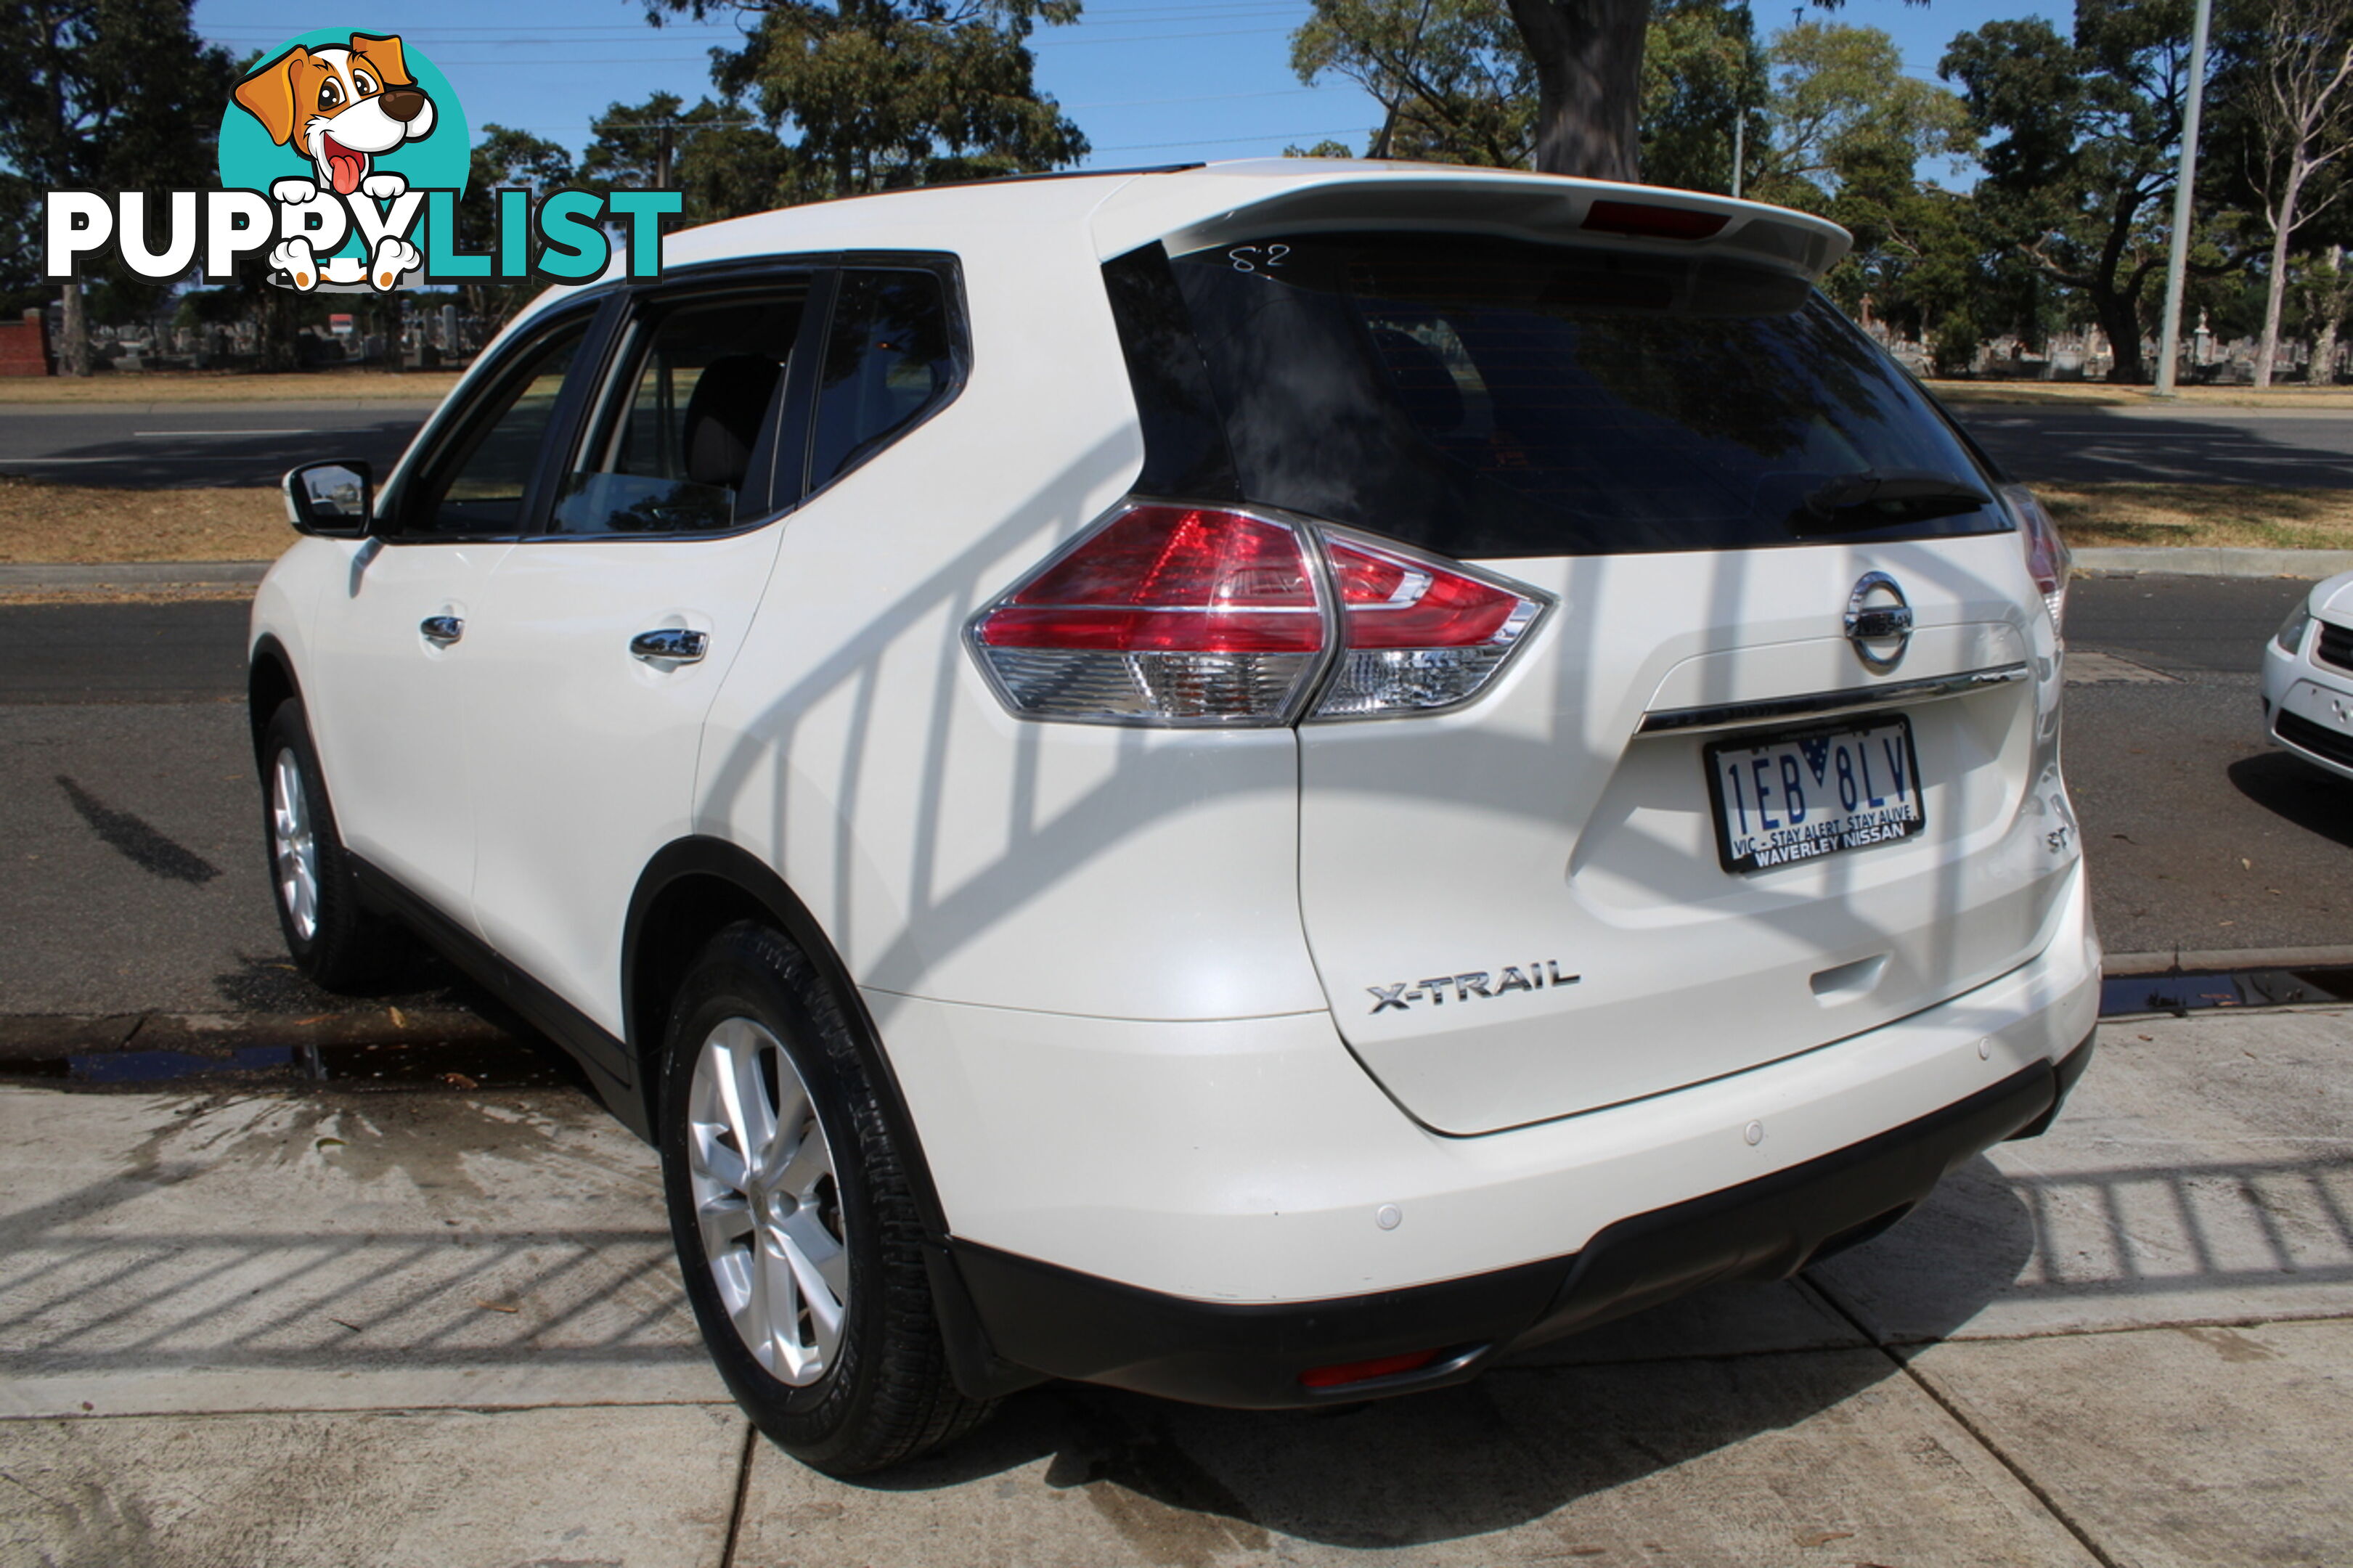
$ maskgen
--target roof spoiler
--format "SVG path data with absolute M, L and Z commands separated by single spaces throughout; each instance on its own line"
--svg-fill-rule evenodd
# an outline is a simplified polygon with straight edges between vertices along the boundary
M 1267 236 L 1271 229 L 1301 234 L 1362 229 L 1369 220 L 1387 229 L 1491 233 L 1556 244 L 1578 239 L 1666 255 L 1704 251 L 1736 257 L 1815 281 L 1847 253 L 1852 238 L 1841 226 L 1808 214 L 1694 192 L 1512 172 L 1335 161 L 1331 174 L 1303 182 L 1295 159 L 1211 165 L 1197 173 L 1131 183 L 1097 210 L 1094 226 L 1101 253 L 1106 259 L 1157 239 L 1175 255 Z

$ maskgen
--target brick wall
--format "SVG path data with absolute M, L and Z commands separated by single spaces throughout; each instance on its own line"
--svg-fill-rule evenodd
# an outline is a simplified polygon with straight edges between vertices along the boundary
M 0 322 L 0 376 L 43 376 L 52 374 L 43 312 L 38 309 L 26 310 L 21 322 Z

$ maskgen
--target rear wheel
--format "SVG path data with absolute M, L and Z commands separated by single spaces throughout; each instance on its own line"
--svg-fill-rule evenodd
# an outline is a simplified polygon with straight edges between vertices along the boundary
M 964 1435 L 988 1411 L 958 1393 L 948 1372 L 921 1250 L 922 1230 L 901 1151 L 889 1132 L 863 1055 L 836 1001 L 803 953 L 776 932 L 746 922 L 727 928 L 706 948 L 681 985 L 668 1031 L 658 1128 L 670 1220 L 690 1300 L 720 1373 L 754 1424 L 783 1449 L 818 1468 L 844 1476 L 898 1463 Z
M 260 754 L 265 835 L 270 860 L 272 896 L 289 952 L 304 976 L 327 990 L 351 989 L 383 979 L 407 952 L 405 932 L 362 909 L 300 700 L 289 699 L 274 710 L 263 732 Z

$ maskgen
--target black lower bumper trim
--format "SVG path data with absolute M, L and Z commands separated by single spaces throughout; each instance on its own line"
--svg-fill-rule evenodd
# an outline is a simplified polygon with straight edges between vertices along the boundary
M 996 1360 L 1049 1376 L 1098 1383 L 1197 1403 L 1240 1408 L 1299 1407 L 1419 1390 L 1470 1378 L 1500 1353 L 1601 1323 L 1706 1284 L 1782 1279 L 1828 1253 L 1869 1238 L 1917 1205 L 1947 1171 L 2003 1139 L 2042 1130 L 2090 1057 L 2088 1039 L 2057 1067 L 2041 1061 L 1959 1102 L 1847 1148 L 1759 1179 L 1612 1224 L 1577 1253 L 1456 1280 L 1356 1297 L 1276 1304 L 1212 1303 L 1153 1292 L 961 1241 L 950 1249 L 980 1337 Z M 1304 1371 L 1427 1351 L 1437 1352 L 1429 1368 L 1321 1389 L 1301 1384 Z

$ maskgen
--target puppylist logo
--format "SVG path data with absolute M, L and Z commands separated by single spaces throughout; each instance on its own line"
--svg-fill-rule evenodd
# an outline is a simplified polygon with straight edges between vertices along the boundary
M 70 279 L 82 259 L 113 247 L 129 270 L 157 282 L 177 279 L 200 264 L 206 283 L 227 283 L 240 258 L 261 254 L 272 283 L 297 290 L 354 290 L 530 279 L 578 284 L 606 273 L 618 238 L 632 279 L 659 272 L 659 217 L 681 211 L 681 193 L 556 191 L 539 197 L 519 188 L 494 192 L 494 239 L 489 255 L 457 248 L 457 212 L 470 180 L 470 134 L 454 89 L 433 63 L 397 36 L 324 28 L 293 37 L 236 84 L 217 140 L 220 191 L 120 192 L 50 191 L 46 201 L 47 275 Z

